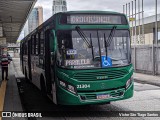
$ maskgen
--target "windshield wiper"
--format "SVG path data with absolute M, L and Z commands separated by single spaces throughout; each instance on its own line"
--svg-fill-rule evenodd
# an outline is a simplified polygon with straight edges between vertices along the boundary
M 83 40 L 86 44 L 88 48 L 91 48 L 92 46 L 90 42 L 84 33 L 80 28 L 81 27 L 77 26 L 75 28 L 78 33 Z
M 108 55 L 107 54 L 108 53 L 107 49 L 110 45 L 110 44 L 113 39 L 115 33 L 116 27 L 117 26 L 113 26 L 113 28 L 112 28 L 107 40 L 106 39 L 105 32 L 104 35 L 104 41 L 106 53 L 106 58 L 106 60 Z
M 114 27 L 112 28 L 107 41 L 106 40 L 107 46 L 108 47 L 109 47 L 111 42 L 113 39 L 115 32 L 115 31 L 117 27 L 116 26 L 112 26 Z
M 94 61 L 94 53 L 92 40 L 91 33 L 90 34 L 90 41 L 92 52 L 92 58 Z

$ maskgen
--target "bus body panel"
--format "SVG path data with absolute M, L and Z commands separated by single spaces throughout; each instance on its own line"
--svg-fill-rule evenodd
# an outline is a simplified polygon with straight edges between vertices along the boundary
M 67 105 L 81 105 L 96 104 L 101 104 L 105 103 L 104 104 L 108 102 L 120 100 L 131 98 L 133 95 L 134 88 L 133 81 L 132 83 L 126 91 L 125 89 L 125 92 L 123 96 L 112 98 L 105 99 L 99 100 L 96 99 L 92 100 L 81 100 L 80 96 L 78 96 L 74 95 L 60 87 L 57 88 L 57 98 L 58 104 Z M 89 93 L 86 92 L 85 94 L 95 94 L 93 95 L 108 93 L 108 94 L 115 91 L 120 90 L 118 89 L 110 91 L 109 91 Z
M 133 73 L 133 69 L 132 65 L 127 66 L 122 68 L 110 68 L 111 70 L 112 72 L 125 70 L 127 73 L 118 78 L 111 79 L 111 78 L 97 79 L 99 76 L 99 73 L 103 72 L 105 74 L 101 75 L 100 77 L 107 76 L 108 76 L 107 73 L 109 71 L 111 71 L 107 69 L 103 69 L 87 70 L 65 70 L 58 68 L 57 73 L 57 79 L 62 80 L 60 81 L 65 81 L 69 83 L 70 83 L 75 86 L 83 84 L 89 84 L 90 86 L 91 87 L 82 88 L 78 88 L 76 89 L 80 91 L 83 90 L 89 91 L 98 90 L 104 90 L 103 85 L 106 89 L 112 89 L 117 88 L 124 87 L 127 81 L 128 80 L 130 79 Z M 87 76 L 87 78 L 83 80 L 76 78 L 75 77 L 76 74 L 78 74 L 82 75 L 87 73 L 91 73 L 89 81 L 88 78 L 90 76 Z M 118 73 L 120 74 L 114 74 L 117 75 L 117 76 L 122 73 Z M 103 86 L 98 88 L 97 86 Z M 96 72 L 97 74 L 94 76 L 94 75 Z M 92 77 L 93 75 L 94 77 Z
M 102 103 L 106 103 L 110 101 L 113 101 L 125 99 L 129 98 L 133 96 L 133 79 L 129 86 L 130 87 L 126 88 L 126 84 L 127 80 L 132 79 L 131 77 L 133 73 L 133 69 L 132 65 L 121 68 L 114 68 L 114 70 L 119 69 L 119 70 L 124 69 L 128 71 L 128 75 L 127 73 L 125 76 L 118 79 L 99 80 L 96 80 L 96 75 L 94 80 L 88 81 L 84 79 L 83 81 L 80 81 L 72 78 L 75 74 L 80 72 L 81 71 L 81 73 L 87 73 L 87 71 L 93 72 L 94 71 L 99 72 L 105 71 L 107 70 L 76 70 L 78 71 L 67 70 L 67 74 L 63 72 L 66 71 L 61 69 L 61 72 L 57 73 L 57 93 L 58 104 L 62 104 L 67 105 L 71 104 L 74 105 L 93 104 Z M 70 84 L 76 88 L 77 94 L 74 94 L 68 91 L 62 86 L 58 83 L 61 81 L 64 81 L 68 83 L 66 84 Z M 123 94 L 125 95 L 109 98 L 111 99 L 107 99 L 101 100 L 99 101 L 95 96 L 99 94 Z M 88 97 L 91 99 L 85 100 L 81 100 L 80 96 Z M 121 93 L 113 93 L 116 91 L 123 92 Z M 69 96 L 69 97 L 64 100 L 64 96 Z M 82 86 L 81 88 L 77 88 L 80 86 Z M 113 71 L 113 68 L 112 69 Z M 90 87 L 87 87 L 88 86 Z M 93 97 L 90 97 L 91 96 Z

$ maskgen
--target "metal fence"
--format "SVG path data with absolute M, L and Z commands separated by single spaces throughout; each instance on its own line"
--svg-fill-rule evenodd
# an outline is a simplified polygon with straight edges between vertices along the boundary
M 135 72 L 139 72 L 143 73 L 156 75 L 160 75 L 160 45 L 140 45 L 136 46 L 132 46 L 132 61 L 134 68 Z

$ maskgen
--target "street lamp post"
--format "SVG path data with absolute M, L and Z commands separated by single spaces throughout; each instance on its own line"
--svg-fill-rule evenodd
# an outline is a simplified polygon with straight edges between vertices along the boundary
M 134 37 L 133 36 L 134 36 L 133 31 L 133 27 L 134 29 L 133 24 L 133 19 L 132 21 L 132 44 L 134 42 L 135 45 Z M 132 3 L 132 18 L 134 18 L 133 11 L 133 0 Z
M 135 44 L 137 44 L 137 34 L 136 31 L 137 33 L 136 28 L 136 0 L 135 1 Z
M 128 13 L 127 8 L 127 3 L 126 6 L 126 17 L 127 15 L 127 11 Z
M 142 32 L 143 44 L 145 44 L 145 40 L 144 29 L 144 4 L 143 0 L 142 1 Z
M 138 42 L 140 45 L 141 41 L 141 36 L 140 38 L 141 34 L 140 31 L 141 33 L 141 27 L 140 23 L 141 25 L 140 20 L 140 0 L 138 0 L 138 25 L 139 23 L 138 28 Z
M 158 42 L 158 33 L 157 35 L 158 30 L 157 27 L 158 29 L 157 20 L 157 0 L 155 0 L 155 43 L 157 46 Z

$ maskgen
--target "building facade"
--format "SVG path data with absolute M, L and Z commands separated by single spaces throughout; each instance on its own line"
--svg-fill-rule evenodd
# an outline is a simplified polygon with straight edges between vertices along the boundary
M 35 8 L 34 7 L 28 19 L 28 32 L 30 33 L 31 32 L 36 28 L 43 23 L 43 8 L 40 6 L 39 6 Z
M 66 12 L 67 10 L 67 5 L 66 0 L 53 0 L 52 14 L 54 15 L 55 13 L 62 12 Z
M 29 34 L 28 27 L 28 19 L 25 24 L 23 29 L 24 35 L 24 37 L 28 35 Z
M 157 40 L 156 39 L 156 38 L 155 21 L 156 16 L 154 15 L 146 17 L 143 19 L 138 19 L 135 21 L 130 21 L 131 30 L 132 44 L 133 45 L 148 45 L 155 44 L 160 44 L 160 14 L 157 14 Z M 136 33 L 136 35 L 134 34 Z M 155 42 L 157 41 L 157 43 Z M 135 31 L 136 29 L 136 32 Z

